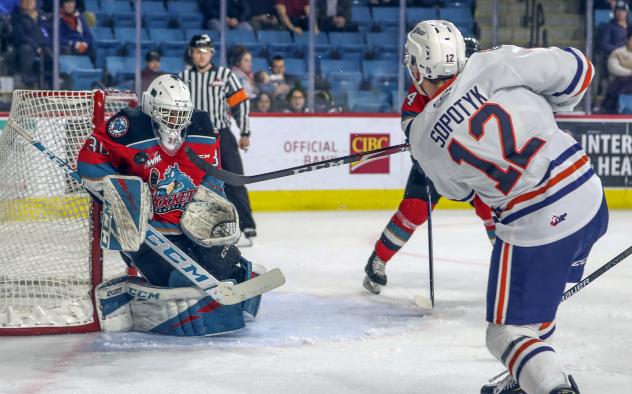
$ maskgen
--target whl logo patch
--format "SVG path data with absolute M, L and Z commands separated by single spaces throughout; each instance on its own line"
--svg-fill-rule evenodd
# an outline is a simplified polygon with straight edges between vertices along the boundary
M 350 153 L 360 153 L 374 150 L 390 146 L 390 134 L 350 134 Z M 350 174 L 386 174 L 390 173 L 390 160 L 389 156 L 385 156 L 363 161 L 350 163 Z
M 553 215 L 551 220 L 550 223 L 551 226 L 556 226 L 563 221 L 566 220 L 567 213 L 564 213 L 558 216 L 556 215 Z

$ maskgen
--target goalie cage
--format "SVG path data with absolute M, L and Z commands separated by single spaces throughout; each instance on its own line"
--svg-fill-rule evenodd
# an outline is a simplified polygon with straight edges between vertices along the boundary
M 30 335 L 91 332 L 100 330 L 95 306 L 94 287 L 102 281 L 123 275 L 129 271 L 121 259 L 114 255 L 108 257 L 105 264 L 99 242 L 100 206 L 92 200 L 82 187 L 48 158 L 9 127 L 0 133 L 0 220 L 0 335 Z M 76 168 L 76 156 L 94 127 L 104 127 L 106 118 L 127 106 L 134 106 L 138 103 L 135 95 L 125 92 L 107 91 L 19 91 L 14 91 L 10 118 L 27 130 L 47 148 Z

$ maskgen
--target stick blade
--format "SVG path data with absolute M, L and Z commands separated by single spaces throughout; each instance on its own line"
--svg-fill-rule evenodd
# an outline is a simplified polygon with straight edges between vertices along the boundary
M 431 315 L 433 312 L 433 306 L 431 300 L 427 297 L 420 294 L 416 295 L 415 295 L 413 300 L 416 306 L 422 310 L 424 314 L 425 315 Z
M 219 302 L 224 305 L 231 305 L 239 303 L 268 291 L 272 290 L 281 286 L 286 282 L 282 272 L 279 268 L 275 268 L 265 273 L 257 276 L 251 279 L 236 285 L 229 285 L 224 282 L 220 282 L 220 288 L 221 298 Z

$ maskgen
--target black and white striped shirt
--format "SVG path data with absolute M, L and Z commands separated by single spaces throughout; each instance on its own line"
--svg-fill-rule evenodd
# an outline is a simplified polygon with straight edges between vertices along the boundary
M 242 136 L 250 135 L 249 120 L 249 109 L 250 105 L 248 96 L 238 79 L 230 69 L 221 66 L 217 67 L 213 66 L 209 71 L 201 73 L 194 68 L 178 74 L 189 87 L 194 108 L 208 112 L 214 126 L 221 129 L 230 127 L 229 111 L 235 119 Z

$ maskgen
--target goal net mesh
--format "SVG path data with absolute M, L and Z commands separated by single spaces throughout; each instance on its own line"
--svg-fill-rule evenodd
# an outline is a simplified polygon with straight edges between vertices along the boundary
M 104 267 L 94 230 L 93 221 L 98 219 L 99 209 L 80 185 L 53 162 L 10 127 L 0 133 L 0 247 L 0 335 L 3 328 L 58 328 L 94 325 L 93 290 L 96 281 L 123 275 L 126 271 L 125 264 L 116 260 Z M 112 113 L 129 104 L 126 98 L 121 100 L 107 96 L 103 104 L 103 96 L 95 92 L 35 91 L 15 91 L 13 97 L 10 119 L 38 140 L 55 155 L 68 163 L 76 170 L 76 156 L 93 129 L 93 121 L 106 112 Z M 95 113 L 95 103 L 102 101 Z

